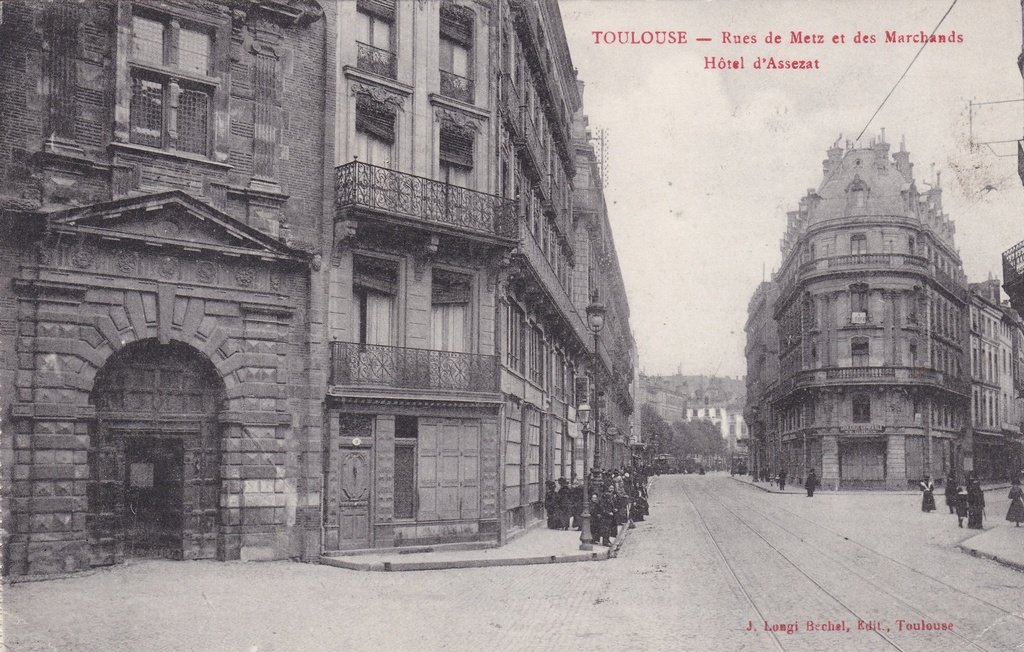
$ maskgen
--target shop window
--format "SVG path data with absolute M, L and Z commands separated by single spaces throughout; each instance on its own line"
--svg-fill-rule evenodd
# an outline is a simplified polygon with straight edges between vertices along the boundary
M 413 519 L 415 514 L 416 484 L 416 446 L 418 434 L 418 421 L 416 417 L 399 415 L 395 417 L 394 515 L 395 519 Z

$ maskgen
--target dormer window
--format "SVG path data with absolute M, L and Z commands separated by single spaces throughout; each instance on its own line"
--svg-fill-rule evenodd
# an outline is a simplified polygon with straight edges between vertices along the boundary
M 867 202 L 867 196 L 869 192 L 868 186 L 862 181 L 858 175 L 854 179 L 846 189 L 847 197 L 847 209 L 857 208 L 861 209 L 865 207 Z

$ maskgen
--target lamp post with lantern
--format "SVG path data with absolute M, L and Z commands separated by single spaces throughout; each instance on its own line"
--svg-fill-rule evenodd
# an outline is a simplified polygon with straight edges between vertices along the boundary
M 599 333 L 603 329 L 606 310 L 605 306 L 598 302 L 598 295 L 596 289 L 592 295 L 591 302 L 586 308 L 587 322 L 588 327 L 594 335 L 594 356 L 593 367 L 594 387 L 593 391 L 594 401 L 593 411 L 594 415 L 595 465 L 598 460 L 598 449 L 597 445 L 600 432 L 599 385 L 599 356 L 598 343 Z M 583 512 L 581 516 L 581 550 L 591 550 L 593 540 L 590 526 L 589 447 L 589 436 L 590 406 L 586 404 L 581 404 L 578 409 L 580 419 L 584 426 L 584 497 Z

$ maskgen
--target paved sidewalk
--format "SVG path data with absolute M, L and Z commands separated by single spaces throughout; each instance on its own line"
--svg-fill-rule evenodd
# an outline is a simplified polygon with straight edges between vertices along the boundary
M 470 549 L 447 549 L 441 546 L 423 551 L 394 549 L 382 549 L 379 553 L 335 554 L 320 556 L 320 563 L 352 570 L 373 571 L 402 571 L 560 563 L 583 561 L 601 561 L 614 557 L 630 530 L 626 527 L 622 527 L 619 535 L 610 547 L 595 544 L 592 551 L 580 551 L 579 532 L 574 530 L 550 530 L 541 525 L 532 528 L 504 546 Z
M 806 493 L 801 484 L 789 485 L 785 490 L 779 490 L 776 482 L 751 481 L 748 476 L 730 476 L 732 480 L 770 493 L 799 494 Z M 855 494 L 912 495 L 920 495 L 920 490 L 863 490 L 859 489 L 835 490 L 820 486 L 816 490 L 816 495 L 822 495 L 848 493 Z M 1007 490 L 1011 485 L 1007 482 L 996 482 L 994 483 L 984 483 L 982 487 L 984 492 Z M 937 505 L 941 506 L 944 499 L 941 487 L 937 487 L 935 495 Z
M 1008 566 L 1024 571 L 1024 526 L 1016 527 L 1012 524 L 1007 523 L 983 532 L 958 544 L 959 549 L 970 554 L 991 559 Z

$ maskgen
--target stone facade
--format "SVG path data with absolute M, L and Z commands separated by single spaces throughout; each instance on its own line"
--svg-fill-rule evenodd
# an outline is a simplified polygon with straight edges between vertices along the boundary
M 967 435 L 969 385 L 966 353 L 968 298 L 960 261 L 953 242 L 954 227 L 941 208 L 941 184 L 938 177 L 924 193 L 917 190 L 908 153 L 903 146 L 893 154 L 883 136 L 864 148 L 832 146 L 823 165 L 824 182 L 801 200 L 799 210 L 789 213 L 789 225 L 782 242 L 783 263 L 769 290 L 759 290 L 748 321 L 748 379 L 756 385 L 747 398 L 758 468 L 773 474 L 784 468 L 792 478 L 800 479 L 813 467 L 825 487 L 905 489 L 927 475 L 937 478 L 971 470 L 969 447 L 962 446 Z M 777 331 L 777 353 L 766 342 L 774 338 Z
M 20 575 L 75 571 L 140 555 L 180 558 L 267 559 L 312 556 L 319 552 L 320 454 L 323 318 L 317 269 L 325 205 L 329 205 L 330 133 L 324 126 L 333 101 L 333 14 L 307 0 L 222 4 L 183 0 L 179 2 L 5 3 L 0 36 L 0 92 L 7 121 L 0 142 L 0 258 L 2 262 L 0 364 L 5 573 Z

